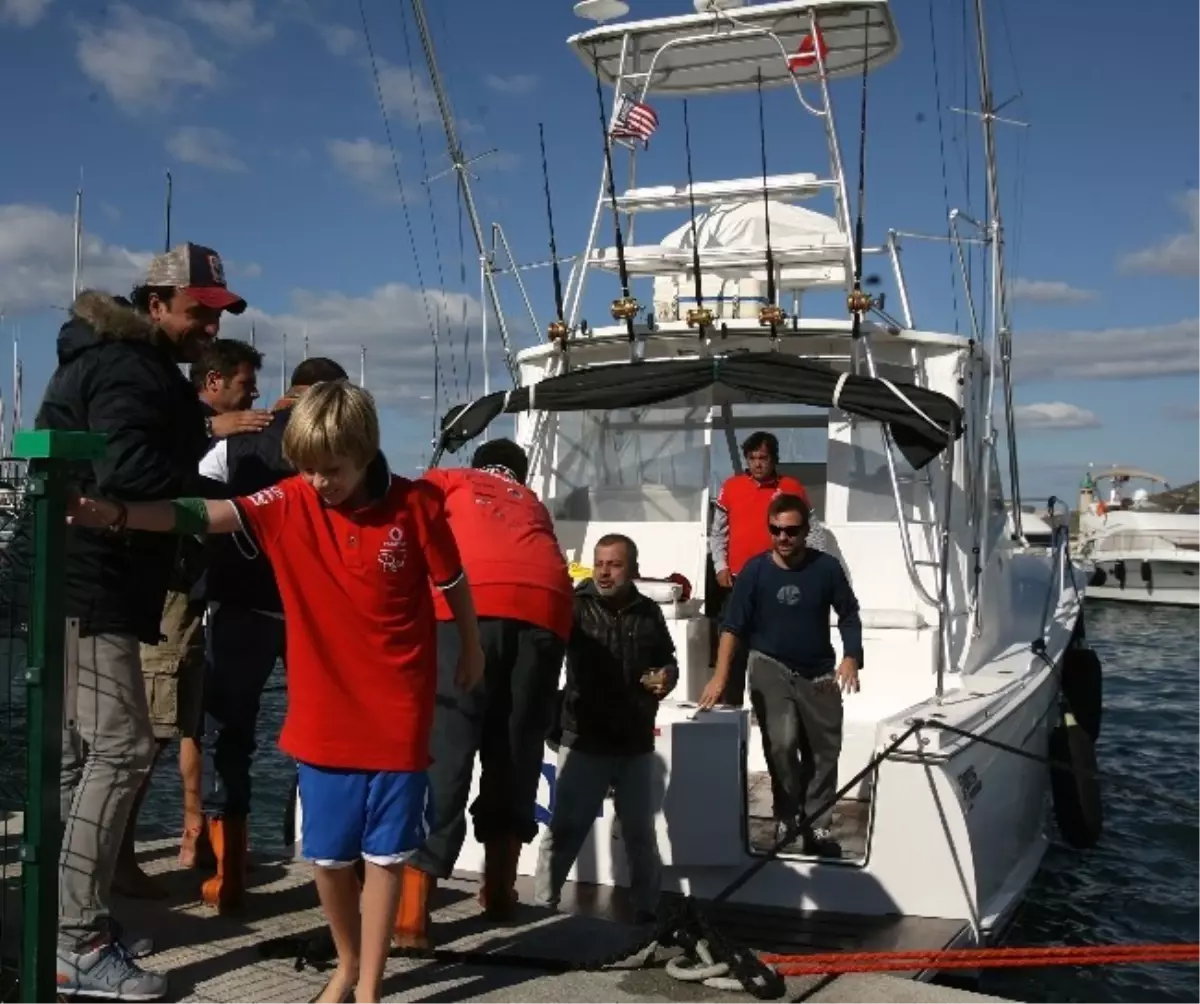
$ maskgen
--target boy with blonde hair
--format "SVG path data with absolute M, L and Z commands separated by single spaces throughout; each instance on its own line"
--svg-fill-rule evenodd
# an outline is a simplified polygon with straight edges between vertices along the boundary
M 267 554 L 274 569 L 284 607 L 287 638 L 288 708 L 279 746 L 298 761 L 305 856 L 314 862 L 319 895 L 338 951 L 338 968 L 317 1000 L 339 1000 L 378 1001 L 399 895 L 402 860 L 425 839 L 429 740 L 436 688 L 436 621 L 429 581 L 442 592 L 457 622 L 462 644 L 457 683 L 466 691 L 477 685 L 484 667 L 475 612 L 439 490 L 428 483 L 391 475 L 379 447 L 379 425 L 373 401 L 366 391 L 341 380 L 313 385 L 295 407 L 284 437 L 284 454 L 298 474 L 251 496 L 230 501 L 180 500 L 135 504 L 83 498 L 71 508 L 76 525 L 187 534 L 242 532 Z M 366 863 L 361 892 L 353 867 L 360 856 Z

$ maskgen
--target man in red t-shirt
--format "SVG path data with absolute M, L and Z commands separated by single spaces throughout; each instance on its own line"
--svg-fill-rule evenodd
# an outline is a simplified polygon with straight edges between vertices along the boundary
M 191 499 L 133 504 L 85 498 L 72 507 L 72 521 L 86 527 L 193 534 L 241 532 L 271 560 L 283 605 L 286 625 L 288 708 L 279 746 L 298 761 L 304 855 L 314 862 L 318 892 L 338 950 L 338 968 L 317 1000 L 340 1001 L 356 986 L 359 998 L 377 1001 L 398 904 L 402 862 L 425 838 L 430 740 L 437 678 L 437 630 L 430 584 L 440 590 L 458 625 L 459 653 L 456 676 L 460 689 L 471 690 L 482 677 L 483 659 L 469 586 L 445 515 L 443 494 L 431 483 L 392 476 L 379 449 L 379 420 L 368 392 L 341 380 L 315 384 L 294 408 L 284 435 L 283 453 L 299 474 L 234 502 Z M 365 861 L 362 891 L 354 868 L 360 858 Z
M 436 879 L 451 876 L 466 833 L 466 812 L 477 749 L 481 760 L 480 794 L 471 808 L 476 839 L 485 846 L 485 868 L 480 900 L 490 918 L 507 920 L 516 901 L 515 884 L 519 850 L 538 834 L 535 809 L 547 730 L 552 724 L 565 648 L 573 624 L 573 586 L 547 510 L 525 483 L 529 462 L 523 449 L 511 440 L 496 439 L 477 448 L 470 468 L 430 470 L 423 478 L 444 493 L 446 510 L 471 587 L 485 660 L 485 686 L 466 694 L 455 691 L 454 674 L 458 645 L 450 608 L 437 594 L 439 681 L 431 750 L 430 782 L 435 822 L 425 843 L 410 859 L 402 880 L 403 892 L 395 939 L 403 947 L 428 947 L 428 897 Z
M 742 444 L 742 452 L 746 465 L 745 471 L 733 475 L 724 482 L 716 502 L 710 538 L 710 551 L 718 584 L 725 593 L 724 602 L 728 601 L 734 580 L 749 559 L 773 548 L 768 528 L 767 511 L 772 499 L 783 493 L 796 495 L 808 503 L 806 491 L 799 481 L 789 476 L 778 474 L 779 444 L 775 435 L 765 431 L 756 431 L 748 436 Z M 742 648 L 731 665 L 727 685 L 722 696 L 722 703 L 741 707 L 744 701 L 746 658 Z

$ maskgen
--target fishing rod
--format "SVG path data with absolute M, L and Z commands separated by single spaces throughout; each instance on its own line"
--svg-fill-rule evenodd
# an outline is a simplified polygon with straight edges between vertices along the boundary
M 861 336 L 861 324 L 863 315 L 875 307 L 873 298 L 862 290 L 862 276 L 864 233 L 865 165 L 867 127 L 867 86 L 869 43 L 870 13 L 865 11 L 860 121 L 860 144 L 858 174 L 857 213 L 855 234 L 853 287 L 846 303 L 853 316 L 852 337 L 856 342 Z
M 702 339 L 708 327 L 712 324 L 713 312 L 704 306 L 695 206 L 688 108 L 688 102 L 684 98 L 683 105 L 684 131 L 692 245 L 693 269 L 695 288 L 696 306 L 687 311 L 686 319 L 689 327 L 699 327 L 699 334 Z
M 625 320 L 632 353 L 636 338 L 634 327 L 634 318 L 641 307 L 631 294 L 615 187 L 607 118 L 605 112 L 598 59 L 593 48 L 592 55 L 596 83 L 599 117 L 606 161 L 608 193 L 612 212 L 615 235 L 615 247 L 617 255 L 622 292 L 621 298 L 612 301 L 611 313 L 614 320 Z
M 564 319 L 563 291 L 560 268 L 557 255 L 548 171 L 544 139 L 544 125 L 539 122 L 539 139 L 549 235 L 549 246 L 552 268 L 556 315 L 556 319 L 549 324 L 548 329 L 549 339 L 565 349 L 565 342 L 570 332 Z
M 761 67 L 757 73 L 758 108 L 760 132 L 760 146 L 766 247 L 767 291 L 767 302 L 759 309 L 759 326 L 769 326 L 772 339 L 777 339 L 777 327 L 785 323 L 787 315 L 777 303 L 777 294 L 775 272 L 775 264 L 771 241 L 767 162 Z

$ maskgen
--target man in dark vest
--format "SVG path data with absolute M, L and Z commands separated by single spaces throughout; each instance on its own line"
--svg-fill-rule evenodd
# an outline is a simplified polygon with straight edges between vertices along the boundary
M 219 729 L 213 750 L 214 788 L 208 799 L 208 833 L 217 860 L 216 874 L 202 885 L 202 900 L 223 912 L 239 910 L 243 903 L 246 877 L 247 829 L 251 793 L 250 768 L 256 745 L 256 725 L 262 691 L 278 660 L 284 657 L 285 636 L 282 606 L 270 564 L 244 534 L 210 536 L 208 543 L 207 597 L 209 604 L 210 675 L 206 692 L 206 709 Z M 209 478 L 226 483 L 233 496 L 246 496 L 266 488 L 295 473 L 283 458 L 282 442 L 292 405 L 308 387 L 321 382 L 348 378 L 343 368 L 332 360 L 318 357 L 305 360 L 293 372 L 290 390 L 277 405 L 273 421 L 261 434 L 219 439 L 202 461 L 199 472 Z

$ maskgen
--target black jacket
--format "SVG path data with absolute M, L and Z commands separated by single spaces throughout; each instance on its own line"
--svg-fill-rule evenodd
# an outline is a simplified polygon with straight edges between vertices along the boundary
M 641 676 L 651 670 L 667 668 L 674 679 L 677 675 L 674 646 L 659 605 L 633 588 L 619 609 L 600 596 L 591 578 L 576 586 L 574 602 L 574 623 L 567 651 L 567 679 L 561 714 L 561 744 L 590 753 L 632 755 L 652 752 L 658 699 L 640 683 Z
M 103 293 L 85 290 L 75 302 L 57 340 L 58 365 L 47 386 L 34 428 L 106 433 L 109 441 L 104 459 L 72 465 L 72 483 L 81 493 L 132 502 L 215 493 L 196 472 L 206 444 L 203 415 L 194 389 L 180 371 L 171 343 L 161 337 L 148 319 Z M 66 531 L 66 616 L 79 618 L 81 634 L 123 633 L 155 645 L 160 639 L 160 622 L 168 584 L 176 582 L 181 541 L 176 535 L 128 531 L 119 533 L 71 527 Z M 19 529 L 9 550 L 16 579 L 26 580 L 32 551 L 27 524 Z
M 272 568 L 266 556 L 242 534 L 209 536 L 208 547 L 207 599 L 211 602 L 220 602 L 255 610 L 282 613 L 282 605 Z M 225 440 L 228 494 L 231 498 L 247 496 L 270 486 L 296 473 L 283 457 L 283 436 L 291 412 L 289 408 L 275 413 L 272 424 L 261 432 L 232 436 Z

